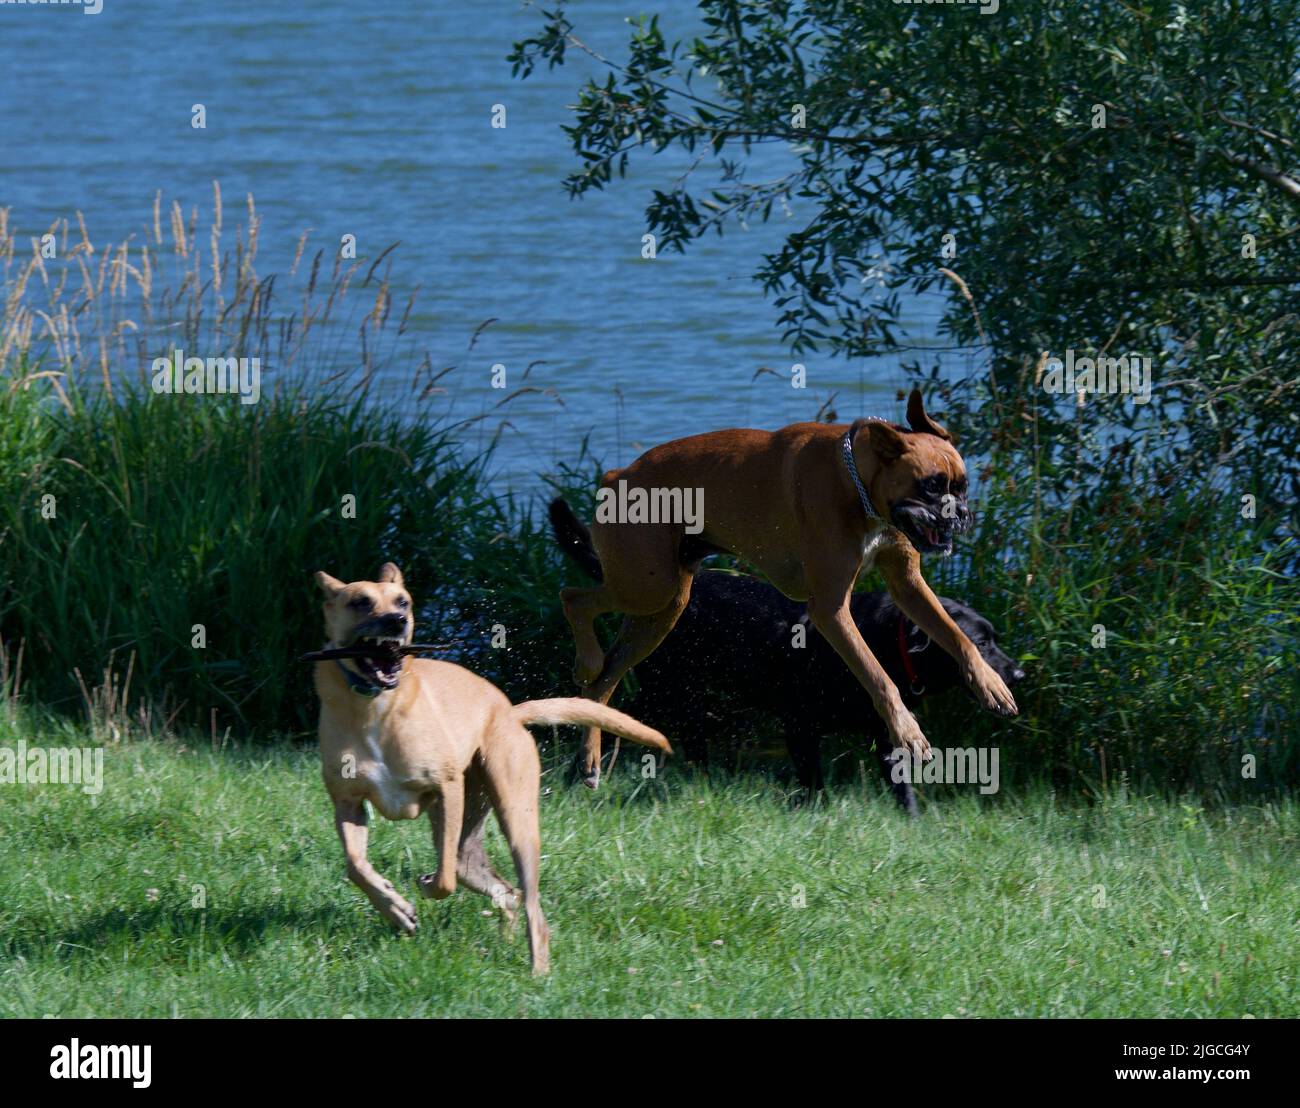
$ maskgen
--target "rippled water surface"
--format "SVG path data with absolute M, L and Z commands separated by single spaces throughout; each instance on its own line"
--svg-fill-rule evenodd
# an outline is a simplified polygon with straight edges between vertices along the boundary
M 806 212 L 703 242 L 686 255 L 642 260 L 643 209 L 651 186 L 668 186 L 684 163 L 669 155 L 643 160 L 630 181 L 606 193 L 571 202 L 560 182 L 575 163 L 560 128 L 588 62 L 576 53 L 565 67 L 514 81 L 504 59 L 513 42 L 539 26 L 538 16 L 512 0 L 405 3 L 104 0 L 103 14 L 0 5 L 0 124 L 4 153 L 0 200 L 24 239 L 81 210 L 97 244 L 114 242 L 150 223 L 154 193 L 210 210 L 213 179 L 221 181 L 229 222 L 240 218 L 243 195 L 253 193 L 263 222 L 258 268 L 263 275 L 287 269 L 300 233 L 312 227 L 316 246 L 355 233 L 364 256 L 400 239 L 392 276 L 400 295 L 419 285 L 414 341 L 439 366 L 459 367 L 442 381 L 457 417 L 491 411 L 503 394 L 489 389 L 492 364 L 506 365 L 508 385 L 538 388 L 510 403 L 500 450 L 501 481 L 523 489 L 557 461 L 573 459 L 583 435 L 606 464 L 622 464 L 655 442 L 722 426 L 776 426 L 812 415 L 832 391 L 840 417 L 899 413 L 894 394 L 904 378 L 894 359 L 854 362 L 809 355 L 807 391 L 793 390 L 773 308 L 749 277 L 762 257 Z M 618 57 L 635 4 L 596 0 L 570 8 L 591 43 Z M 417 351 L 388 365 L 384 388 L 406 390 L 419 358 Z M 692 30 L 693 4 L 660 0 L 667 29 Z M 934 302 L 916 302 L 913 340 L 932 338 Z M 482 441 L 501 428 L 496 412 L 473 432 Z M 207 130 L 190 127 L 192 104 L 207 108 Z M 506 128 L 489 126 L 494 104 L 507 106 Z M 495 319 L 469 351 L 469 337 L 487 319 Z M 763 365 L 782 375 L 754 375 Z

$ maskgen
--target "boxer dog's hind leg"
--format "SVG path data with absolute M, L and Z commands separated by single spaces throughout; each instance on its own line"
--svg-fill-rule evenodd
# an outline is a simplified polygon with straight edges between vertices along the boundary
M 576 653 L 573 674 L 576 682 L 581 686 L 589 685 L 600 673 L 604 666 L 605 654 L 596 635 L 594 622 L 597 617 L 612 610 L 614 606 L 604 585 L 563 588 L 560 593 L 566 619 L 574 635 Z
M 620 682 L 629 670 L 650 655 L 671 631 L 689 602 L 693 574 L 683 571 L 680 576 L 676 593 L 669 605 L 652 615 L 626 615 L 617 637 L 606 658 L 604 668 L 594 682 L 584 691 L 584 695 L 603 704 L 607 703 Z M 601 758 L 601 729 L 593 727 L 586 732 L 579 768 L 583 783 L 593 789 L 599 786 Z

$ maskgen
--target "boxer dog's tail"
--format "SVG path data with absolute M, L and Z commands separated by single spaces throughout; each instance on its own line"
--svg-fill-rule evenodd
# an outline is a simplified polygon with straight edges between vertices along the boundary
M 548 513 L 554 535 L 561 550 L 589 577 L 598 582 L 603 581 L 603 571 L 592 541 L 589 529 L 578 518 L 564 499 L 557 496 L 549 505 Z
M 671 746 L 664 735 L 617 710 L 585 698 L 572 697 L 531 701 L 512 706 L 512 718 L 526 726 L 536 724 L 595 726 L 638 743 L 672 754 Z

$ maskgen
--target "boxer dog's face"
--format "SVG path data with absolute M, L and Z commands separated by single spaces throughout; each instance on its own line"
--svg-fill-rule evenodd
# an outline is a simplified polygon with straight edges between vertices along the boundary
M 863 421 L 862 433 L 854 436 L 854 454 L 876 510 L 887 521 L 904 533 L 919 553 L 951 554 L 955 534 L 969 529 L 971 518 L 967 501 L 968 487 L 966 468 L 947 431 L 926 415 L 919 391 L 914 389 L 908 402 L 907 417 L 911 430 L 880 421 Z
M 896 473 L 895 495 L 888 497 L 888 520 L 905 533 L 910 541 L 920 553 L 952 554 L 954 534 L 969 529 L 971 516 L 967 500 L 968 484 L 964 465 L 958 453 L 950 444 L 926 435 L 913 435 L 914 444 L 899 458 L 900 463 L 906 459 L 908 474 Z

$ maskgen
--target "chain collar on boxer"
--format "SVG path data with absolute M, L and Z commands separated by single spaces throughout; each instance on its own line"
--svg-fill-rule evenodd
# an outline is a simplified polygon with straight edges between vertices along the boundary
M 854 458 L 852 447 L 852 427 L 843 435 L 842 444 L 843 457 L 850 476 L 857 490 L 863 507 L 868 519 L 881 519 L 880 515 L 875 511 L 868 494 L 859 475 Z

